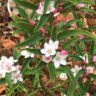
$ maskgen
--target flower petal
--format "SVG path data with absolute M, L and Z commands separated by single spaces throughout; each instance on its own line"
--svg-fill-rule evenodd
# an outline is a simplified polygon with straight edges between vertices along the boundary
M 42 49 L 40 50 L 42 54 L 46 54 L 46 50 L 44 49 Z
M 67 64 L 66 60 L 60 60 L 60 64 L 62 65 L 66 65 Z
M 55 68 L 59 68 L 60 64 L 59 62 L 54 62 L 54 64 Z

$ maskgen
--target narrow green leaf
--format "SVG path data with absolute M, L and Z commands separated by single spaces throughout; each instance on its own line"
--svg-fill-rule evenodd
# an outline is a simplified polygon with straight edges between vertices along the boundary
M 94 54 L 94 41 L 92 40 L 90 45 L 89 54 L 89 55 L 93 56 Z
M 53 30 L 51 32 L 51 36 L 52 40 L 56 40 L 57 38 L 57 28 L 53 28 Z
M 89 32 L 90 31 L 80 30 L 66 30 L 64 31 L 59 33 L 58 36 L 58 40 L 61 40 L 69 37 L 72 36 L 85 35 L 92 38 L 92 39 L 96 39 L 96 36 Z
M 82 51 L 78 43 L 76 41 L 75 45 L 77 53 L 81 56 L 82 56 Z
M 69 55 L 69 57 L 73 58 L 75 60 L 82 61 L 82 60 L 79 56 L 75 55 Z
M 34 87 L 38 84 L 39 80 L 39 74 L 41 73 L 37 72 L 39 73 L 35 73 L 35 74 L 33 82 L 33 87 Z
M 13 0 L 15 3 L 23 7 L 31 9 L 36 9 L 37 8 L 36 5 L 32 4 L 32 3 L 25 1 L 17 0 Z
M 40 64 L 33 68 L 29 68 L 24 71 L 23 74 L 28 75 L 34 74 L 39 72 L 43 70 L 42 69 L 47 65 L 45 63 L 41 61 Z
M 6 82 L 7 82 L 9 87 L 11 88 L 12 86 L 11 74 L 12 73 L 6 73 L 5 80 L 6 78 Z
M 52 81 L 56 80 L 55 79 L 55 69 L 54 64 L 49 63 L 48 66 L 49 74 L 51 82 Z
M 50 16 L 45 14 L 41 16 L 40 20 L 34 30 L 34 32 L 38 31 L 47 21 L 49 17 Z
M 80 9 L 83 11 L 88 12 L 94 13 L 92 14 L 96 15 L 96 11 L 90 8 L 84 8 L 86 7 Z
M 86 92 L 83 82 L 82 84 L 82 79 L 80 77 L 78 80 L 79 90 L 81 95 L 82 93 L 82 96 L 83 96 L 87 93 Z
M 29 63 L 31 62 L 31 58 L 27 58 L 24 62 L 23 67 L 21 72 L 23 73 L 25 70 L 29 68 Z
M 17 45 L 16 47 L 23 47 L 31 44 L 35 44 L 39 42 L 37 41 L 39 41 L 43 38 L 42 37 L 41 33 L 37 33 L 35 34 L 31 37 L 25 41 Z
M 73 94 L 75 90 L 76 85 L 74 76 L 73 75 L 69 67 L 65 66 L 63 67 L 59 67 L 61 68 L 57 69 L 57 71 L 66 73 L 70 79 L 70 85 L 68 89 L 69 89 L 67 93 L 67 96 L 73 96 Z
M 96 79 L 96 75 L 94 74 L 90 74 L 89 77 L 94 79 L 95 81 Z
M 77 80 L 83 75 L 84 75 L 85 71 L 85 69 L 84 71 L 83 69 L 79 71 L 75 77 L 76 81 Z
M 18 51 L 15 47 L 13 50 L 13 53 L 14 59 L 19 59 L 20 55 L 21 55 L 19 51 L 19 49 Z
M 0 80 L 0 84 L 5 84 L 6 82 L 5 78 L 1 79 Z
M 27 50 L 32 53 L 36 54 L 41 55 L 40 49 L 31 49 L 27 48 L 26 50 Z
M 65 26 L 70 26 L 75 23 L 77 23 L 83 26 L 83 21 L 77 19 L 73 19 L 69 21 L 68 21 Z
M 44 14 L 45 14 L 48 8 L 51 1 L 52 0 L 45 0 L 44 7 Z
M 18 10 L 21 17 L 23 18 L 27 18 L 27 15 L 24 9 L 19 7 L 17 7 L 17 11 Z
M 80 40 L 80 38 L 72 38 L 72 39 L 66 42 L 63 46 L 63 48 L 67 49 L 65 48 L 67 48 L 72 44 Z
M 70 81 L 70 85 L 68 89 L 69 89 L 67 95 L 68 96 L 75 96 L 73 95 L 75 90 L 75 85 L 74 87 L 75 83 L 76 82 Z

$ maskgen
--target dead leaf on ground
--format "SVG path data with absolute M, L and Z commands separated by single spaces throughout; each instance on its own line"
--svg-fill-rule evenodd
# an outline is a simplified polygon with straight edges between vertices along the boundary
M 74 17 L 72 13 L 73 12 L 69 12 L 66 17 L 67 17 L 69 22 L 71 20 L 74 19 Z
M 1 45 L 5 48 L 10 49 L 10 48 L 14 48 L 16 44 L 15 42 L 9 39 L 5 39 L 1 41 Z
M 6 86 L 4 85 L 0 85 L 0 94 L 6 90 Z

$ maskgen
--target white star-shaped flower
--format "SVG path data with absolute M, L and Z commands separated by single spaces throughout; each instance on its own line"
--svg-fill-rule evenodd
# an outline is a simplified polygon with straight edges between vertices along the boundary
M 42 15 L 43 15 L 44 11 L 44 3 L 46 2 L 43 1 L 41 2 L 40 3 L 37 10 L 36 9 L 37 14 Z M 51 12 L 55 10 L 54 3 L 55 5 L 55 1 L 51 1 L 48 7 L 48 9 L 46 13 L 46 14 L 50 14 Z
M 53 60 L 55 68 L 59 68 L 60 65 L 66 65 L 67 64 L 66 59 L 67 56 L 65 55 L 63 55 L 59 52 L 58 51 L 54 59 Z
M 11 79 L 12 79 L 14 84 L 15 84 L 19 81 L 23 81 L 22 74 L 20 73 L 20 69 L 18 68 L 18 64 L 16 67 L 16 71 L 12 72 L 12 75 Z
M 88 74 L 93 73 L 94 69 L 95 68 L 91 66 L 87 66 L 89 67 L 86 67 L 86 71 Z
M 52 42 L 54 41 L 50 40 L 49 43 L 45 43 L 44 46 L 44 47 L 45 48 L 41 49 L 41 53 L 45 55 L 45 57 L 49 57 L 56 54 L 56 49 L 58 49 L 58 46 L 59 42 L 58 41 Z
M 66 73 L 61 73 L 59 76 L 60 79 L 65 81 L 65 80 L 69 79 L 68 78 Z
M 22 50 L 24 51 L 21 51 L 21 55 L 25 57 L 26 58 L 30 57 L 34 58 L 34 54 L 26 50 Z
M 76 65 L 75 66 L 75 67 L 70 70 L 72 71 L 74 76 L 76 76 L 76 75 L 82 68 Z
M 88 60 L 88 54 L 84 54 L 84 56 L 79 56 L 80 58 L 84 60 L 85 64 L 86 63 L 90 62 Z
M 16 70 L 15 66 L 14 65 L 15 61 L 13 57 L 10 57 L 8 58 L 4 56 L 2 56 L 0 61 L 0 65 L 3 69 L 4 71 L 5 69 L 5 72 L 9 73 Z

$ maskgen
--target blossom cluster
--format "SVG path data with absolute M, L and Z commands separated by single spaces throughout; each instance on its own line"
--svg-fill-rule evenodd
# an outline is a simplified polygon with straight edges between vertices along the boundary
M 42 56 L 41 57 L 43 58 L 41 58 L 43 62 L 47 63 L 47 64 L 51 62 L 53 63 L 56 69 L 60 67 L 60 65 L 68 65 L 68 62 L 66 60 L 68 56 L 69 53 L 65 50 L 59 50 L 59 41 L 57 40 L 58 41 L 54 41 L 50 39 L 48 42 L 45 42 L 44 47 L 41 49 L 40 50 Z M 26 50 L 22 50 L 24 51 L 21 51 L 21 55 L 25 57 L 26 58 L 30 58 L 28 57 L 34 58 L 35 54 L 30 52 Z M 83 67 L 76 65 L 75 66 L 71 68 L 71 70 L 74 76 L 75 77 L 79 71 L 83 69 Z M 94 72 L 94 67 L 90 66 L 87 66 L 85 69 L 86 74 L 90 74 Z M 88 58 L 88 54 L 84 54 L 84 56 L 78 56 L 83 60 L 84 64 L 88 64 L 89 62 Z M 67 80 L 68 78 L 66 73 L 60 73 L 62 74 L 58 74 L 60 75 L 56 77 L 58 77 L 62 80 Z M 96 64 L 96 56 L 93 57 L 93 62 L 95 62 Z
M 63 8 L 67 3 L 71 3 L 70 0 L 66 3 L 65 4 L 66 0 L 64 2 L 62 1 L 56 0 L 58 1 L 52 0 L 49 2 L 48 3 L 47 9 L 45 8 L 46 2 L 45 0 L 41 0 L 41 1 L 36 8 L 33 15 L 29 13 L 33 12 L 33 10 L 29 10 L 32 12 L 28 12 L 29 8 L 27 11 L 26 8 L 20 7 L 25 14 L 28 13 L 29 16 L 26 18 L 28 22 L 22 22 L 25 23 L 30 26 L 28 27 L 28 31 L 30 31 L 31 27 L 32 27 L 33 34 L 28 33 L 29 38 L 34 37 L 35 32 L 41 32 L 42 36 L 39 37 L 44 39 L 43 40 L 39 40 L 36 38 L 39 43 L 35 42 L 32 45 L 26 42 L 26 41 L 21 44 L 29 45 L 29 47 L 25 47 L 25 49 L 21 51 L 22 50 L 18 50 L 22 53 L 20 53 L 24 60 L 27 61 L 26 59 L 30 60 L 32 61 L 28 62 L 29 64 L 27 67 L 24 71 L 26 74 L 26 69 L 28 68 L 28 70 L 31 72 L 27 72 L 27 73 L 31 73 L 32 71 L 29 70 L 36 68 L 37 68 L 36 72 L 38 72 L 39 65 L 37 63 L 40 59 L 40 63 L 42 60 L 43 64 L 50 66 L 47 64 L 53 64 L 55 72 L 54 73 L 58 79 L 65 81 L 68 80 L 69 73 L 72 73 L 74 79 L 80 75 L 82 78 L 82 80 L 84 76 L 88 77 L 90 75 L 94 74 L 95 69 L 94 64 L 96 64 L 96 55 L 92 57 L 87 51 L 82 55 L 78 54 L 79 47 L 78 49 L 77 47 L 74 53 L 73 50 L 65 49 L 63 45 L 63 49 L 62 47 L 62 42 L 59 41 L 58 37 L 61 36 L 64 30 L 65 39 L 66 39 L 64 43 L 68 42 L 67 41 L 75 48 L 74 44 L 72 44 L 74 40 L 75 34 L 71 35 L 70 34 L 73 34 L 71 33 L 79 30 L 84 31 L 85 28 L 87 30 L 88 24 L 85 24 L 85 19 L 86 16 L 82 16 L 85 17 L 82 19 L 74 18 L 73 14 L 76 15 L 78 15 L 76 11 L 76 14 L 74 12 L 70 12 L 63 14 L 66 8 L 65 9 Z M 22 75 L 20 69 L 21 69 L 19 65 L 16 65 L 16 59 L 15 61 L 13 57 L 6 58 L 8 57 L 2 56 L 0 60 L 0 78 L 5 78 L 7 73 L 11 73 L 11 79 L 15 84 L 19 81 L 23 81 Z M 77 11 L 79 10 L 82 9 L 83 11 L 83 7 L 86 7 L 86 4 L 81 2 L 77 2 L 76 5 L 74 2 L 73 7 L 75 8 L 72 8 L 73 9 Z M 11 7 L 17 6 L 11 1 L 13 0 L 8 0 L 7 8 L 11 16 L 13 14 L 11 11 Z M 57 33 L 56 34 L 56 39 L 58 40 L 52 40 L 52 39 L 49 32 L 51 31 L 50 25 L 51 26 L 52 24 L 52 32 L 56 31 L 54 29 L 56 28 Z M 79 64 L 73 64 L 73 58 L 70 57 L 70 55 L 75 55 L 79 58 L 80 62 Z M 85 35 L 88 35 L 86 30 L 86 32 L 84 33 L 81 32 L 81 35 L 77 34 L 78 32 L 76 33 L 80 40 L 82 39 L 82 42 L 84 38 L 85 39 L 86 36 Z M 64 70 L 64 73 L 61 69 L 60 71 L 60 67 L 62 70 L 64 67 L 67 68 L 69 68 L 69 70 Z M 22 18 L 22 20 L 24 20 L 26 21 L 24 17 L 20 15 L 21 18 L 18 19 L 18 20 Z M 45 16 L 46 14 L 46 20 L 43 20 L 42 17 Z M 23 32 L 23 30 L 25 35 L 25 30 L 20 29 L 19 31 Z M 33 50 L 33 54 L 32 52 L 27 50 L 28 49 L 32 49 Z M 36 48 L 38 54 L 35 54 L 34 48 L 35 50 Z M 47 16 L 50 16 L 48 23 L 47 20 Z M 87 91 L 86 96 L 90 96 L 90 95 Z M 39 74 L 35 74 L 37 75 L 32 77 L 37 77 L 35 78 L 39 77 L 37 76 Z M 79 44 L 79 41 L 76 40 L 77 44 Z M 53 37 L 54 33 L 51 33 L 52 37 Z M 40 70 L 42 70 L 41 66 L 40 65 Z M 87 43 L 84 40 L 84 43 L 83 44 Z M 75 20 L 76 19 L 76 22 L 72 22 Z M 69 34 L 68 38 L 67 35 L 65 34 Z M 71 11 L 71 7 L 70 8 L 68 7 L 70 10 Z M 69 41 L 72 39 L 73 39 L 71 42 Z M 81 72 L 81 74 L 79 74 L 77 73 Z M 32 15 L 33 18 L 31 18 L 31 15 Z M 71 39 L 70 36 L 71 36 L 73 37 Z M 70 71 L 68 74 L 67 71 Z M 69 32 L 67 33 L 67 31 L 71 31 Z M 94 36 L 90 36 L 92 37 L 94 38 Z M 34 68 L 31 67 L 35 66 Z M 28 3 L 30 3 L 29 0 Z M 68 14 L 70 14 L 72 15 L 68 15 Z M 49 21 L 53 20 L 52 21 L 52 22 Z M 84 24 L 82 22 L 84 21 Z M 41 26 L 39 25 L 40 23 L 41 25 Z M 62 27 L 63 25 L 64 27 L 64 28 Z M 38 28 L 37 29 L 37 30 L 34 29 Z M 92 56 L 94 54 L 93 52 Z M 89 59 L 93 58 L 92 59 L 92 60 Z M 37 60 L 36 61 L 36 62 L 33 61 Z M 82 17 L 81 15 L 80 18 Z M 37 33 L 36 36 L 38 35 Z M 86 47 L 85 45 L 84 48 Z M 30 65 L 33 64 L 32 66 Z M 23 66 L 24 67 L 27 65 Z M 59 70 L 60 72 L 57 71 Z M 60 28 L 60 32 L 59 30 Z M 91 63 L 92 61 L 92 65 Z
M 6 56 L 2 56 L 0 60 L 0 78 L 5 78 L 7 73 L 11 73 L 11 81 L 12 79 L 13 83 L 17 83 L 17 81 L 23 81 L 22 74 L 20 72 L 20 66 L 19 65 L 15 65 L 16 59 L 15 61 L 13 57 L 11 57 L 7 58 Z
M 42 60 L 47 63 L 49 63 L 51 60 L 54 64 L 55 68 L 59 68 L 60 65 L 66 65 L 67 64 L 66 59 L 68 55 L 68 52 L 65 50 L 57 51 L 57 50 L 59 47 L 59 41 L 55 41 L 55 42 L 51 40 L 49 40 L 48 44 L 47 41 L 44 45 L 44 48 L 40 50 L 43 55 L 42 56 Z M 53 57 L 52 58 L 52 56 L 53 56 Z

